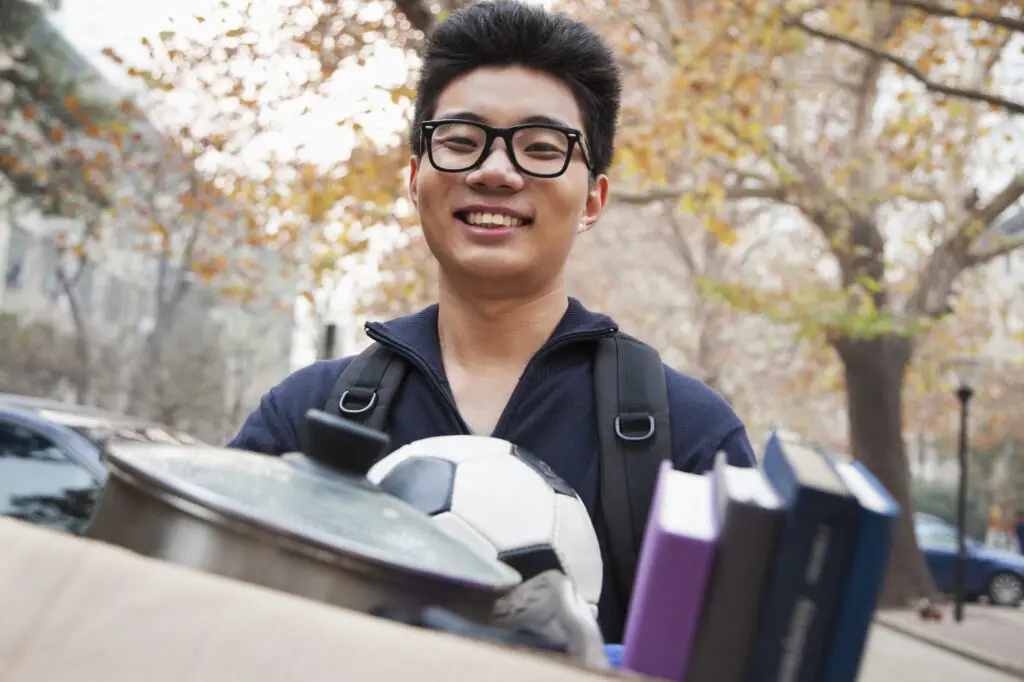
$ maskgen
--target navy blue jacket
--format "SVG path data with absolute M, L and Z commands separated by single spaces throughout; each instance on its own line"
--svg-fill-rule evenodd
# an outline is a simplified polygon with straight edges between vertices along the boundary
M 593 344 L 588 342 L 617 331 L 617 324 L 607 316 L 591 312 L 572 298 L 566 313 L 547 343 L 531 359 L 491 435 L 511 442 L 538 456 L 579 493 L 594 521 L 605 562 L 609 567 L 607 537 L 598 501 L 598 440 L 593 379 Z M 456 409 L 445 375 L 437 333 L 437 304 L 415 314 L 387 322 L 366 324 L 367 336 L 406 357 L 412 367 L 393 401 L 387 427 L 394 448 L 428 437 L 471 433 Z M 681 470 L 700 473 L 711 467 L 716 452 L 725 451 L 731 464 L 748 467 L 756 462 L 744 426 L 727 402 L 703 383 L 666 367 L 675 466 Z M 335 383 L 351 358 L 317 362 L 295 372 L 267 393 L 228 446 L 274 455 L 299 450 L 299 429 L 309 408 L 323 409 Z M 602 629 L 607 633 L 612 622 L 621 622 L 624 606 L 607 569 L 599 607 Z

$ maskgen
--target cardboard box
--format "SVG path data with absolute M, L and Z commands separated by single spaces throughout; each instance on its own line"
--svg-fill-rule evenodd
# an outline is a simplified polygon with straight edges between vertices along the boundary
M 412 627 L 144 557 L 104 543 L 66 535 L 0 517 L 0 682 L 399 682 L 450 682 L 477 680 L 492 682 L 597 682 L 622 677 L 582 669 L 560 659 Z

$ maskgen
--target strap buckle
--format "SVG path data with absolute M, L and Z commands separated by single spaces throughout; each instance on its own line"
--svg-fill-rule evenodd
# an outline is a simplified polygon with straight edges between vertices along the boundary
M 654 416 L 648 413 L 625 413 L 616 417 L 614 424 L 616 436 L 625 441 L 634 442 L 646 441 L 654 436 L 656 428 Z
M 345 403 L 347 398 L 352 394 L 352 391 L 346 390 L 341 395 L 338 402 L 338 407 L 342 413 L 350 415 L 357 415 L 366 413 L 373 409 L 376 404 L 378 397 L 376 390 L 370 392 L 369 398 L 365 405 L 361 407 L 347 407 Z M 353 399 L 358 400 L 360 396 L 352 395 Z M 355 391 L 360 389 L 351 389 Z

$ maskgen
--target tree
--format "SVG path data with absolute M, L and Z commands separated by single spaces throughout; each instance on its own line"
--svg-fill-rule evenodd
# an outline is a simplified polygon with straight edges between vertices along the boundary
M 56 1 L 11 0 L 0 7 L 0 173 L 18 196 L 31 201 L 46 214 L 66 217 L 77 214 L 82 208 L 107 205 L 102 186 L 107 179 L 107 150 L 103 144 L 92 144 L 87 141 L 103 137 L 102 127 L 116 115 L 116 103 L 83 95 L 93 84 L 89 73 L 69 73 L 65 59 L 49 44 L 52 30 L 46 22 L 46 13 L 59 5 Z
M 37 3 L 30 0 L 11 0 L 0 8 L 0 175 L 14 192 L 3 192 L 11 224 L 17 224 L 25 211 L 63 220 L 80 219 L 70 239 L 65 230 L 48 236 L 57 258 L 54 293 L 66 300 L 76 332 L 72 355 L 83 369 L 91 366 L 92 336 L 77 289 L 87 264 L 86 250 L 99 234 L 100 212 L 110 204 L 105 188 L 110 178 L 110 146 L 104 139 L 108 124 L 117 114 L 116 103 L 81 96 L 92 85 L 85 74 L 70 73 L 58 50 L 48 43 L 50 35 L 45 15 L 58 4 L 54 2 Z M 78 400 L 87 399 L 92 373 L 85 369 L 73 373 Z
M 33 395 L 55 393 L 69 385 L 78 385 L 81 381 L 81 367 L 74 362 L 73 341 L 45 322 L 24 322 L 12 313 L 0 313 L 0 348 L 5 349 L 0 356 L 0 392 Z
M 1024 192 L 1024 173 L 1019 154 L 984 152 L 1014 132 L 1012 116 L 1021 113 L 1021 103 L 1003 94 L 1011 87 L 1013 38 L 1021 32 L 1020 3 L 960 3 L 954 10 L 935 2 L 780 3 L 742 0 L 728 4 L 689 2 L 676 11 L 663 2 L 592 2 L 574 10 L 605 29 L 623 51 L 634 96 L 624 113 L 620 168 L 636 189 L 612 194 L 625 203 L 673 202 L 684 212 L 703 217 L 707 230 L 724 235 L 736 230 L 722 218 L 725 201 L 752 200 L 776 206 L 777 222 L 807 226 L 806 240 L 830 265 L 807 262 L 818 271 L 815 285 L 785 291 L 750 282 L 708 287 L 724 301 L 801 327 L 803 334 L 827 340 L 842 364 L 852 454 L 867 464 L 905 507 L 881 603 L 898 606 L 933 590 L 914 538 L 903 428 L 904 380 L 921 333 L 952 312 L 962 274 L 1022 245 L 1021 238 L 1000 239 L 993 229 Z M 991 190 L 978 184 L 980 167 L 995 165 Z

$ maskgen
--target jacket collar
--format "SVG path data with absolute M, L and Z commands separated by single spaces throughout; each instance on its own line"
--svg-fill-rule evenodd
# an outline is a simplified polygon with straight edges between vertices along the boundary
M 384 322 L 370 322 L 365 325 L 365 331 L 371 338 L 423 364 L 438 379 L 446 383 L 438 336 L 438 304 L 435 303 L 416 313 Z M 618 332 L 618 324 L 606 315 L 590 311 L 577 299 L 570 297 L 567 310 L 544 346 L 565 342 L 576 336 L 589 338 Z

